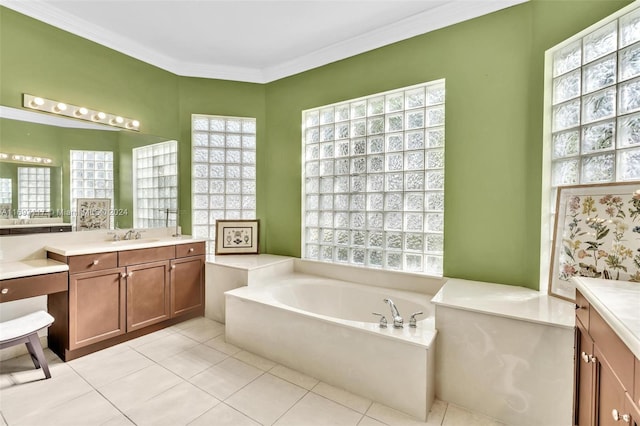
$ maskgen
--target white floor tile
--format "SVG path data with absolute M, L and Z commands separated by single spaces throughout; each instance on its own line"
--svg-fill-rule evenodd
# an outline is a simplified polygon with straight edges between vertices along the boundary
M 3 389 L 0 401 L 0 408 L 7 423 L 11 425 L 18 422 L 28 414 L 32 414 L 52 412 L 55 407 L 70 401 L 94 390 L 84 379 L 71 370 L 69 374 L 52 375 L 52 378 L 35 381 L 16 385 Z
M 294 370 L 288 368 L 281 365 L 277 365 L 270 370 L 269 369 L 269 373 L 308 390 L 310 390 L 319 383 L 319 380 Z
M 214 321 L 208 320 L 208 322 L 202 322 L 194 323 L 193 326 L 189 327 L 185 329 L 180 329 L 179 333 L 199 342 L 204 342 L 221 335 L 224 333 L 224 326 L 221 324 Z
M 165 338 L 171 334 L 174 334 L 178 331 L 170 327 L 163 329 L 157 331 L 131 340 L 123 343 L 121 345 L 129 346 L 134 348 L 151 342 Z
M 141 404 L 153 397 L 182 382 L 180 377 L 162 367 L 157 365 L 153 365 L 129 375 L 109 383 L 99 388 L 98 391 L 102 394 L 119 409 L 124 411 Z
M 168 369 L 182 377 L 187 379 L 192 377 L 210 367 L 222 361 L 229 356 L 203 344 L 199 344 L 182 352 L 161 360 L 158 363 Z
M 211 347 L 228 355 L 233 355 L 243 350 L 238 347 L 226 342 L 224 334 L 204 342 L 206 345 Z
M 33 411 L 16 422 L 12 422 L 12 425 L 20 426 L 21 425 L 29 426 L 36 425 L 59 426 L 67 426 L 76 425 L 80 426 L 93 425 L 99 425 L 117 418 L 122 417 L 122 414 L 96 391 L 91 391 L 76 398 L 67 401 L 48 410 Z M 35 401 L 32 402 L 37 405 Z
M 371 405 L 372 401 L 344 390 L 327 384 L 323 382 L 319 382 L 311 391 L 315 393 L 354 410 L 360 413 L 365 413 Z
M 267 373 L 261 376 L 233 395 L 224 402 L 264 425 L 271 425 L 297 402 L 307 391 L 300 387 Z
M 188 426 L 209 426 L 213 425 L 218 426 L 260 426 L 260 424 L 234 409 L 223 403 L 221 403 L 193 421 Z
M 153 361 L 131 348 L 127 347 L 117 352 L 109 352 L 106 354 L 102 351 L 68 362 L 68 365 L 89 382 L 93 386 L 97 388 L 110 382 L 126 376 L 149 366 L 154 365 Z
M 427 422 L 428 424 L 441 425 L 443 421 L 444 417 L 446 413 L 448 404 L 440 400 L 436 399 L 433 403 L 431 407 L 430 411 L 428 415 Z
M 367 416 L 364 416 L 358 424 L 358 426 L 386 426 L 386 424 L 374 419 Z
M 422 426 L 427 425 L 431 426 L 432 423 L 423 422 L 417 419 L 392 408 L 374 402 L 366 413 L 366 416 L 370 417 L 391 426 Z
M 340 426 L 357 426 L 363 415 L 344 406 L 313 393 L 309 392 L 274 424 L 280 426 L 327 426 L 331 425 Z
M 247 351 L 241 351 L 233 355 L 233 357 L 264 371 L 268 371 L 277 365 L 276 363 L 272 361 L 252 353 Z
M 220 403 L 216 398 L 189 383 L 183 382 L 129 409 L 125 412 L 130 419 L 138 426 L 149 425 L 164 425 L 171 426 L 189 423 L 209 410 Z
M 211 367 L 191 378 L 190 382 L 204 390 L 219 399 L 224 400 L 239 390 L 258 377 L 263 374 L 263 371 L 247 364 L 234 358 L 228 358 L 221 362 Z
M 470 411 L 453 404 L 448 404 L 448 405 L 442 426 L 456 426 L 460 425 L 471 426 L 499 426 L 504 424 L 493 419 Z
M 136 350 L 156 362 L 198 345 L 198 342 L 179 333 L 172 333 L 158 340 L 154 340 L 134 348 Z

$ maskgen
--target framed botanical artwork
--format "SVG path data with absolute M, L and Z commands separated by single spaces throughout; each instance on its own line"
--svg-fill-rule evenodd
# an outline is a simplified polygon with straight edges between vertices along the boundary
M 549 294 L 571 301 L 575 301 L 575 287 L 570 280 L 573 276 L 579 276 L 640 282 L 640 182 L 633 182 L 561 187 L 558 190 L 549 282 Z
M 77 199 L 76 222 L 76 230 L 82 230 L 109 229 L 110 225 L 111 199 L 106 198 L 83 198 Z
M 259 220 L 216 220 L 216 227 L 215 254 L 258 254 L 258 242 Z

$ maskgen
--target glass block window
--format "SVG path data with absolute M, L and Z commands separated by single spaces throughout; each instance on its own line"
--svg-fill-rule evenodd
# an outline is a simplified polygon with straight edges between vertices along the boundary
M 12 178 L 0 178 L 0 204 L 12 204 Z
M 134 219 L 134 227 L 150 228 L 154 227 L 175 226 L 177 217 L 178 199 L 178 164 L 177 141 L 168 141 L 133 149 L 133 167 L 134 195 L 133 199 Z
M 77 200 L 85 198 L 106 198 L 111 200 L 111 208 L 114 209 L 114 177 L 113 173 L 114 165 L 113 151 L 108 151 L 70 150 L 71 162 L 70 172 L 71 178 L 70 192 L 71 190 L 70 203 L 72 215 L 72 220 L 75 220 L 77 209 Z M 111 220 L 111 227 L 113 227 L 114 216 L 110 214 Z
M 220 219 L 256 219 L 256 118 L 251 118 L 199 115 L 192 115 L 192 227 L 194 236 L 209 239 L 208 249 L 210 253 L 214 253 L 216 221 Z
M 640 9 L 636 9 L 617 18 L 611 19 L 597 28 L 570 40 L 552 52 L 551 141 L 551 186 L 555 188 L 559 186 L 636 180 L 640 179 Z
M 444 80 L 418 85 L 303 111 L 303 179 L 304 183 L 303 234 L 303 258 L 386 269 L 418 272 L 441 276 L 443 259 L 444 201 L 445 87 Z
M 51 208 L 50 203 L 50 169 L 47 167 L 18 167 L 18 208 L 19 216 L 29 216 L 33 213 L 41 212 L 49 212 Z

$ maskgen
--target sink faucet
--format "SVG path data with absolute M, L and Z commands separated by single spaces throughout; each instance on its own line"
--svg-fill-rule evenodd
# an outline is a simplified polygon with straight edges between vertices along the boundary
M 135 230 L 133 229 L 131 229 L 127 231 L 122 238 L 124 240 L 128 240 L 133 239 L 135 235 Z
M 402 328 L 403 326 L 403 318 L 401 317 L 399 312 L 393 301 L 390 299 L 386 298 L 385 297 L 384 302 L 388 304 L 391 310 L 391 315 L 393 319 L 393 324 L 394 328 Z

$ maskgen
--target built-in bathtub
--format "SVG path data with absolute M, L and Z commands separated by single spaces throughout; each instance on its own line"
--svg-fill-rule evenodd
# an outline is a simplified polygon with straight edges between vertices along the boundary
M 359 284 L 300 273 L 292 273 L 273 278 L 259 285 L 251 285 L 226 292 L 226 338 L 228 342 L 333 385 L 363 396 L 421 419 L 425 421 L 434 398 L 434 370 L 436 331 L 434 327 L 434 310 L 430 302 L 432 295 Z M 393 328 L 390 309 L 382 299 L 391 298 L 406 321 L 403 328 Z M 389 322 L 388 328 L 380 328 L 376 317 L 371 312 L 383 313 Z M 416 311 L 424 312 L 418 319 L 416 328 L 409 327 L 409 316 Z

